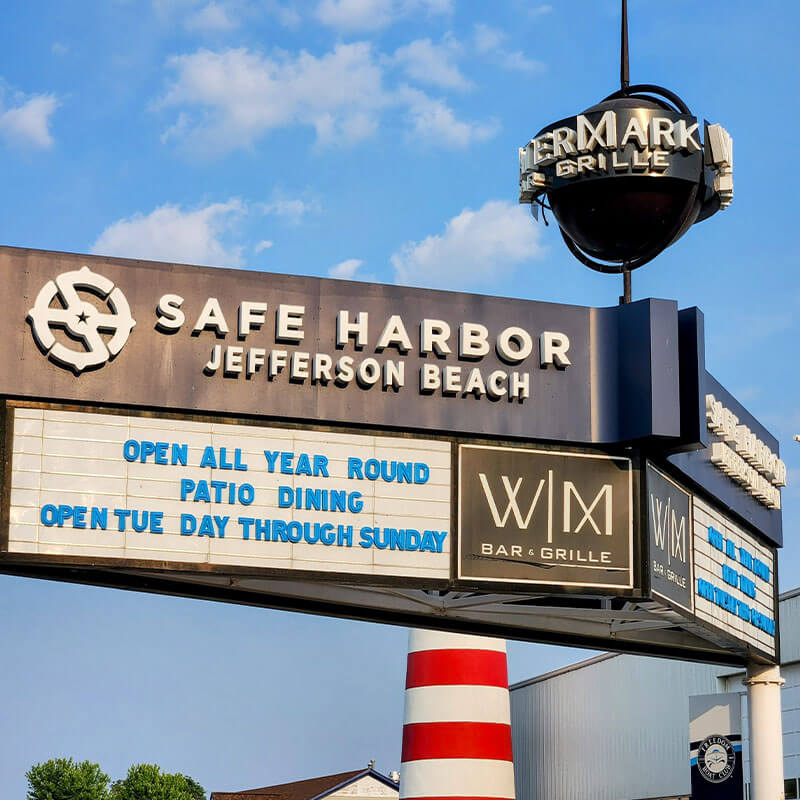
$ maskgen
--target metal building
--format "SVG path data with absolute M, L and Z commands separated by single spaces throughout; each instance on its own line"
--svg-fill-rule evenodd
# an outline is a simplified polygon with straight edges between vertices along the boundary
M 689 696 L 719 692 L 740 692 L 742 700 L 744 772 L 747 797 L 749 782 L 747 712 L 743 670 L 737 673 L 732 668 L 621 654 L 604 654 L 510 686 L 517 800 L 634 800 L 681 797 L 690 795 L 689 744 Z M 800 773 L 800 588 L 780 596 L 780 631 L 781 673 L 786 682 L 782 690 L 783 745 L 786 800 L 797 799 Z

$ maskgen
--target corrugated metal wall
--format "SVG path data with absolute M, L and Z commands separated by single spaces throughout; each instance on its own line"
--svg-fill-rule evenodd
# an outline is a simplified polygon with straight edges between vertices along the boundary
M 781 641 L 781 663 L 788 663 L 800 661 L 800 623 L 800 589 L 795 592 L 787 593 L 781 597 L 779 608 L 781 629 L 780 633 Z
M 782 691 L 782 713 L 784 757 L 784 773 L 786 778 L 800 778 L 800 665 L 794 664 L 781 670 L 786 683 Z
M 689 793 L 688 748 L 688 695 L 719 692 L 718 667 L 626 655 L 619 655 L 580 669 L 514 689 L 511 699 L 517 793 L 517 800 L 627 800 Z
M 631 800 L 689 794 L 688 743 L 688 699 L 690 695 L 743 690 L 742 675 L 721 667 L 626 655 L 606 655 L 584 662 L 585 666 L 567 668 L 512 686 L 511 705 L 517 800 Z M 785 771 L 786 778 L 800 777 L 800 662 L 800 643 L 800 591 L 780 598 L 782 673 L 787 682 L 782 692 Z M 746 702 L 742 705 L 746 781 L 748 777 Z

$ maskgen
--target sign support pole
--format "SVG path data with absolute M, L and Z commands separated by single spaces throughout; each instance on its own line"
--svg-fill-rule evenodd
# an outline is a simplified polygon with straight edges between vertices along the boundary
M 786 681 L 781 677 L 779 666 L 768 666 L 751 662 L 747 668 L 747 677 L 744 682 L 748 691 L 750 766 L 750 800 L 782 800 L 784 795 L 783 772 L 783 757 L 780 689 Z
M 620 79 L 621 87 L 623 92 L 627 91 L 630 85 L 629 54 L 628 19 L 627 0 L 622 0 L 621 35 Z

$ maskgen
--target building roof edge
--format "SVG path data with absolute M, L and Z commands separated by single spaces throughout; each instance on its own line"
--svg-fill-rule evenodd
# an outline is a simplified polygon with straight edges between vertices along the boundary
M 624 655 L 621 653 L 603 653 L 574 663 L 513 684 L 509 686 L 509 691 L 513 691 L 521 688 L 557 677 L 592 666 L 598 663 Z

